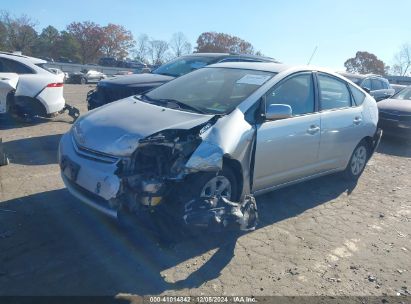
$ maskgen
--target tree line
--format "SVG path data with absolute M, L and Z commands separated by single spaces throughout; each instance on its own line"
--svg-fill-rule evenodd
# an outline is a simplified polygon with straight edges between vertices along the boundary
M 5 11 L 0 11 L 0 51 L 20 51 L 24 54 L 37 57 L 58 59 L 62 58 L 81 63 L 97 63 L 100 57 L 112 57 L 118 60 L 123 60 L 127 58 L 135 59 L 151 65 L 159 65 L 176 57 L 194 52 L 225 52 L 262 55 L 260 51 L 256 51 L 251 43 L 235 36 L 224 33 L 210 32 L 201 33 L 196 41 L 197 45 L 193 48 L 191 44 L 182 32 L 174 33 L 169 41 L 152 38 L 145 34 L 140 35 L 135 39 L 132 33 L 123 26 L 111 23 L 103 26 L 90 21 L 78 22 L 71 22 L 65 29 L 60 31 L 50 25 L 46 27 L 39 33 L 35 30 L 36 22 L 27 15 L 16 17 Z M 388 66 L 374 54 L 364 51 L 358 51 L 354 57 L 346 60 L 344 64 L 347 71 L 356 73 L 365 74 L 371 73 L 383 75 L 411 75 L 411 44 L 403 44 L 394 55 L 392 67 Z
M 51 25 L 44 28 L 39 33 L 35 30 L 36 22 L 27 15 L 16 17 L 5 11 L 0 11 L 0 51 L 19 51 L 26 55 L 44 58 L 63 59 L 84 64 L 89 63 L 97 63 L 100 57 L 112 57 L 118 60 L 123 60 L 127 58 L 136 59 L 148 64 L 159 65 L 173 58 L 193 52 L 193 47 L 182 32 L 174 33 L 169 41 L 152 38 L 145 34 L 140 35 L 135 39 L 130 31 L 121 25 L 110 23 L 103 26 L 91 21 L 73 22 L 67 25 L 65 29 L 60 31 Z M 254 47 L 248 42 L 238 37 L 223 33 L 205 32 L 198 37 L 194 52 L 233 52 L 249 54 L 262 54 L 254 51 Z

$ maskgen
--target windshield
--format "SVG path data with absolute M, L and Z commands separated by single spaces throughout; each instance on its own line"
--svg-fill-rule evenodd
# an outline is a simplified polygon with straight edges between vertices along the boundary
M 408 87 L 403 89 L 393 96 L 392 99 L 409 100 L 411 100 L 411 87 Z
M 179 103 L 203 113 L 212 114 L 226 114 L 230 112 L 262 85 L 276 74 L 275 73 L 262 71 L 224 68 L 204 68 L 176 79 L 161 86 L 151 91 L 144 96 L 147 101 L 170 101 Z
M 171 61 L 161 66 L 152 72 L 155 74 L 160 74 L 169 76 L 178 77 L 198 69 L 216 62 L 219 59 L 215 57 L 202 57 L 197 56 L 193 57 L 181 57 Z

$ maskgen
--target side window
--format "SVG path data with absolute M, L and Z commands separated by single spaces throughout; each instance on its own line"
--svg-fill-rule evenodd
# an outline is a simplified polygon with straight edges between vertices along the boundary
M 351 98 L 350 93 L 345 82 L 339 80 L 333 77 L 328 76 L 320 74 L 318 74 L 318 80 L 320 96 L 320 104 L 321 110 L 337 109 L 351 106 Z
M 3 64 L 3 60 L 4 59 L 0 58 L 0 72 L 6 72 L 6 71 Z
M 34 72 L 33 70 L 23 64 L 20 63 L 16 61 L 4 58 L 2 58 L 3 70 L 4 68 L 5 72 L 21 74 L 33 74 Z
M 372 79 L 371 82 L 371 89 L 374 90 L 380 90 L 384 89 L 382 81 L 378 79 Z
M 293 116 L 306 114 L 314 112 L 314 88 L 311 73 L 306 73 L 294 76 L 293 76 L 276 86 L 272 89 L 266 94 L 266 108 L 271 104 L 286 104 L 291 106 L 292 110 Z
M 365 88 L 369 88 L 367 89 L 371 90 L 371 81 L 370 79 L 366 79 L 362 82 L 361 87 Z
M 350 89 L 354 99 L 356 105 L 359 106 L 364 102 L 365 98 L 365 94 L 361 91 L 355 87 L 353 85 L 349 84 Z
M 385 81 L 382 81 L 383 89 L 389 89 L 390 87 L 389 88 L 389 83 Z

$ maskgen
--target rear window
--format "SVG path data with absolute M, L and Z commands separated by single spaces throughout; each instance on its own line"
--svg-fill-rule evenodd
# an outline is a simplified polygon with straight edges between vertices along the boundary
M 382 81 L 378 79 L 372 79 L 371 82 L 371 89 L 374 90 L 380 90 L 384 89 L 384 86 Z
M 161 66 L 152 72 L 155 74 L 160 74 L 170 76 L 177 77 L 181 76 L 190 72 L 206 66 L 215 62 L 219 59 L 218 58 L 212 57 L 206 57 L 194 56 L 192 57 L 181 57 L 171 61 Z

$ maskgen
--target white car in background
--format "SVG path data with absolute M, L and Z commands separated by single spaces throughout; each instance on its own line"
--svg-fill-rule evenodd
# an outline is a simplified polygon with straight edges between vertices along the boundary
M 10 53 L 0 52 L 0 113 L 8 113 L 25 118 L 30 118 L 35 116 L 48 117 L 61 111 L 65 108 L 65 100 L 63 96 L 63 82 L 61 77 L 51 72 L 44 66 L 47 62 L 37 58 L 14 54 Z
M 46 68 L 54 74 L 58 76 L 59 78 L 60 76 L 61 81 L 64 82 L 65 82 L 66 79 L 68 74 L 63 72 L 63 71 L 57 68 L 52 68 L 48 67 L 50 68 Z

